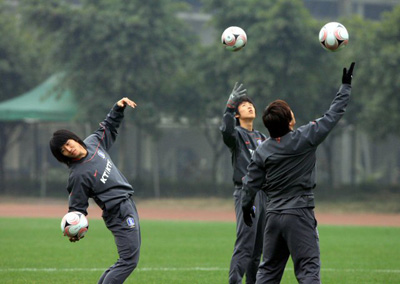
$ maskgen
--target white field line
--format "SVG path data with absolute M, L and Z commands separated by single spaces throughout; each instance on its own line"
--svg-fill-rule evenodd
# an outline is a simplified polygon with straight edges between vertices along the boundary
M 0 273 L 3 272 L 82 272 L 99 271 L 103 271 L 107 268 L 0 268 Z M 212 267 L 189 267 L 185 268 L 163 267 L 147 267 L 143 268 L 138 268 L 134 270 L 138 272 L 165 271 L 224 271 L 228 271 L 228 268 Z M 322 268 L 321 271 L 324 272 L 336 272 L 359 273 L 372 272 L 376 273 L 389 274 L 400 274 L 400 269 L 344 269 L 326 268 Z M 285 270 L 293 271 L 293 268 L 286 268 Z

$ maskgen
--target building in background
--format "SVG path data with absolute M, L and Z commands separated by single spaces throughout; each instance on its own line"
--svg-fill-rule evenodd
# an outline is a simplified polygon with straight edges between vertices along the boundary
M 303 0 L 304 4 L 314 17 L 320 19 L 329 19 L 331 20 L 339 18 L 348 16 L 352 14 L 357 14 L 367 19 L 375 20 L 379 20 L 383 12 L 392 10 L 394 6 L 400 4 L 400 0 Z

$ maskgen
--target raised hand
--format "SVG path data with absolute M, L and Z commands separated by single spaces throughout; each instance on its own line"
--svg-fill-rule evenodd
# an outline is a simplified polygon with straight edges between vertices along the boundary
M 124 107 L 128 105 L 129 106 L 133 108 L 134 108 L 138 105 L 135 102 L 126 97 L 123 98 L 117 102 L 117 105 L 120 107 Z
M 347 70 L 345 67 L 343 70 L 342 83 L 345 84 L 350 84 L 351 86 L 351 82 L 353 77 L 353 71 L 355 64 L 355 62 L 352 62 L 350 68 Z
M 246 96 L 247 89 L 242 89 L 243 85 L 244 84 L 240 84 L 238 87 L 238 82 L 236 82 L 232 91 L 227 102 L 227 107 L 232 109 L 236 108 L 238 103 L 240 99 L 241 98 L 245 96 Z

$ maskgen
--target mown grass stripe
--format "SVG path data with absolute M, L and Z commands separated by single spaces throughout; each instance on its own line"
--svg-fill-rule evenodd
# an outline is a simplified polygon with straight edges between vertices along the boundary
M 0 268 L 0 272 L 76 272 L 83 271 L 81 272 L 96 271 L 103 271 L 107 268 Z M 138 268 L 134 271 L 144 271 L 142 272 L 151 271 L 227 271 L 229 268 L 211 267 L 184 267 L 180 268 L 174 267 L 147 267 L 143 268 Z M 400 274 L 400 269 L 346 269 L 326 268 L 322 268 L 321 271 L 328 272 L 349 272 L 347 273 L 356 272 L 366 272 L 385 273 L 389 273 Z M 287 268 L 284 270 L 293 271 L 293 268 Z

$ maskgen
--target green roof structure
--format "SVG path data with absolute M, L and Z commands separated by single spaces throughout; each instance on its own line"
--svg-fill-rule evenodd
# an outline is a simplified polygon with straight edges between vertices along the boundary
M 39 85 L 26 93 L 14 98 L 1 102 L 0 103 L 0 121 L 30 121 L 34 122 L 41 121 L 56 122 L 71 121 L 76 115 L 78 106 L 71 92 L 60 88 L 59 83 L 62 78 L 62 74 L 55 74 Z

